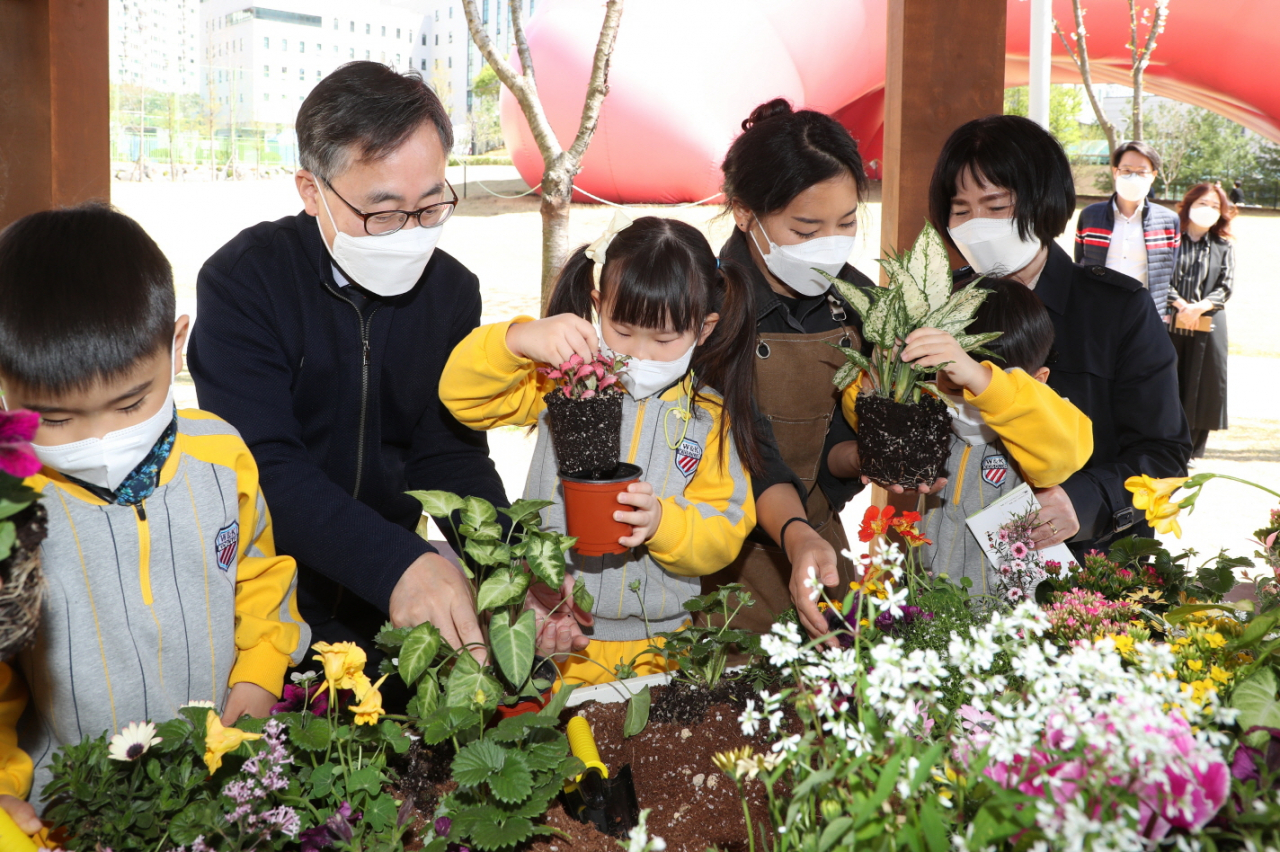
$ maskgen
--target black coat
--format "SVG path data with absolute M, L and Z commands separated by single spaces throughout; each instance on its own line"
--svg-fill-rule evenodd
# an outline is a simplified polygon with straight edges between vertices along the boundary
M 1165 326 L 1140 282 L 1102 266 L 1080 267 L 1055 243 L 1034 291 L 1048 309 L 1055 329 L 1054 355 L 1050 358 L 1048 385 L 1092 418 L 1095 450 L 1084 468 L 1063 483 L 1082 526 L 1070 543 L 1077 551 L 1100 547 L 1117 534 L 1151 534 L 1151 529 L 1132 508 L 1131 494 L 1124 489 L 1125 479 L 1140 474 L 1161 477 L 1184 476 L 1191 449 L 1190 436 L 1179 398 L 1175 354 Z
M 299 607 L 321 639 L 355 638 L 384 619 L 395 584 L 413 560 L 434 549 L 413 533 L 422 510 L 406 489 L 442 489 L 507 505 L 502 483 L 488 455 L 486 437 L 461 426 L 438 400 L 439 377 L 453 346 L 478 325 L 481 309 L 478 279 L 454 258 L 437 249 L 414 289 L 396 298 L 364 298 L 350 287 L 339 288 L 315 218 L 304 213 L 244 230 L 206 262 L 197 279 L 198 315 L 188 353 L 201 406 L 238 428 L 257 461 L 279 551 L 294 556 L 299 564 Z M 331 618 L 350 629 L 322 627 Z

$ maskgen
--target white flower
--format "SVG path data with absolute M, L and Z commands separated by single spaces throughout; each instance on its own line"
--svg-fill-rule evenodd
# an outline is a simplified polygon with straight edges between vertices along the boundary
M 816 567 L 811 565 L 807 570 L 807 576 L 804 582 L 805 587 L 809 589 L 809 599 L 814 602 L 819 598 L 824 589 L 824 585 L 816 575 Z
M 663 852 L 666 848 L 666 842 L 660 837 L 650 837 L 647 832 L 646 821 L 652 809 L 645 809 L 640 812 L 636 825 L 631 830 L 628 837 L 629 841 L 625 848 L 630 852 Z
M 307 672 L 294 672 L 290 674 L 291 681 L 296 684 L 304 682 L 311 682 L 319 676 L 318 672 L 314 671 L 309 671 Z
M 775 753 L 792 753 L 798 748 L 801 740 L 801 735 L 796 734 L 787 737 L 775 743 L 771 746 L 771 751 Z
M 755 710 L 755 704 L 754 699 L 747 699 L 744 711 L 739 718 L 740 725 L 744 735 L 749 736 L 754 736 L 757 732 L 761 722 L 765 719 L 764 715 Z
M 119 761 L 132 761 L 137 759 L 147 752 L 151 746 L 161 742 L 161 738 L 155 736 L 156 730 L 155 725 L 149 722 L 133 722 L 128 725 L 118 734 L 112 737 L 109 746 L 109 758 Z
M 194 700 L 182 705 L 180 709 L 187 708 L 200 708 L 215 709 L 215 705 L 213 701 L 198 700 Z

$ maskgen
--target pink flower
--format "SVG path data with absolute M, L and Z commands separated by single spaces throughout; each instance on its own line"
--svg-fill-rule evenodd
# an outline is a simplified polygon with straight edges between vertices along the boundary
M 39 424 L 39 415 L 34 412 L 23 410 L 0 411 L 0 471 L 19 478 L 24 478 L 35 474 L 40 470 L 41 464 L 30 444 Z
M 1002 564 L 999 568 L 1000 573 L 1006 576 L 1008 576 L 1012 573 L 1013 569 L 1011 565 L 1007 564 Z
M 1023 593 L 1020 588 L 1014 587 L 1009 590 L 1007 594 L 1008 598 L 1013 601 L 1021 600 Z
M 1009 537 L 1007 530 L 1001 529 L 998 534 L 998 537 L 1001 542 L 1007 542 Z
M 1015 559 L 1011 564 L 1011 568 L 1015 571 L 1021 572 L 1025 570 L 1026 566 L 1024 562 L 1019 559 Z
M 1029 551 L 1025 543 L 1020 541 L 1012 543 L 1011 552 L 1015 558 L 1020 559 L 1026 557 Z

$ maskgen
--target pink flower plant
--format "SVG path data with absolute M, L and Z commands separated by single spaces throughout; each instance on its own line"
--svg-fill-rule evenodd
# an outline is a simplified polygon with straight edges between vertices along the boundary
M 573 399 L 588 399 L 598 396 L 614 396 L 622 393 L 619 381 L 619 373 L 624 370 L 629 359 L 625 356 L 610 357 L 598 352 L 592 361 L 587 361 L 577 354 L 572 355 L 570 359 L 556 367 L 539 367 L 538 372 L 557 383 L 558 388 L 564 396 Z
M 1068 592 L 1055 594 L 1053 603 L 1044 610 L 1051 624 L 1050 633 L 1058 638 L 1066 640 L 1088 640 L 1108 634 L 1126 634 L 1130 623 L 1138 615 L 1131 603 L 1108 600 L 1099 593 L 1080 589 L 1073 589 Z
M 30 443 L 39 425 L 39 415 L 34 412 L 23 410 L 8 411 L 0 410 L 0 472 L 19 478 L 25 478 L 38 472 L 42 466 Z

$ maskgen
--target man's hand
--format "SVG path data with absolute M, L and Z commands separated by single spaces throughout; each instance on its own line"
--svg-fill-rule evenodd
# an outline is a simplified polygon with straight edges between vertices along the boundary
M 590 362 L 598 351 L 598 338 L 594 325 L 573 314 L 559 314 L 531 322 L 511 323 L 506 335 L 506 345 L 513 355 L 551 366 L 558 366 L 576 354 Z
M 817 600 L 810 597 L 814 591 L 805 584 L 811 568 L 825 587 L 831 588 L 839 583 L 836 554 L 832 546 L 807 524 L 794 521 L 787 529 L 784 538 L 785 550 L 791 569 L 789 591 L 802 625 L 810 636 L 815 639 L 831 632 L 826 620 L 817 604 Z M 836 590 L 835 599 L 842 599 L 846 590 Z M 827 641 L 828 647 L 836 645 L 834 638 Z
M 28 835 L 34 835 L 42 828 L 42 824 L 33 806 L 28 802 L 10 795 L 0 795 L 0 808 L 7 812 L 19 829 Z
M 946 477 L 936 479 L 931 483 L 918 482 L 915 488 L 905 488 L 897 483 L 887 486 L 880 485 L 887 491 L 894 494 L 912 494 L 927 495 L 941 492 L 949 481 Z M 864 485 L 873 483 L 867 476 L 860 477 Z
M 429 553 L 421 556 L 412 563 L 397 583 L 390 598 L 389 615 L 395 627 L 414 626 L 429 621 L 440 631 L 442 638 L 455 649 L 466 645 L 478 662 L 485 662 L 483 639 L 477 620 L 469 586 L 461 570 L 437 553 Z
M 1069 540 L 1080 530 L 1080 522 L 1069 497 L 1061 486 L 1056 486 L 1037 491 L 1036 496 L 1041 506 L 1038 517 L 1042 522 L 1031 530 L 1035 550 L 1040 550 Z
M 534 611 L 537 627 L 536 644 L 538 655 L 562 661 L 567 654 L 584 650 L 591 640 L 582 633 L 582 626 L 591 626 L 594 621 L 592 614 L 581 609 L 573 599 L 574 579 L 567 575 L 561 589 L 554 589 L 540 582 L 535 582 L 529 591 L 524 606 Z
M 634 507 L 636 511 L 614 511 L 614 520 L 633 526 L 633 535 L 620 537 L 619 543 L 628 548 L 640 546 L 651 539 L 660 525 L 662 514 L 662 502 L 655 497 L 652 484 L 639 480 L 628 485 L 627 491 L 619 493 L 617 499 L 619 503 Z
M 259 685 L 248 682 L 238 682 L 231 687 L 221 720 L 223 726 L 233 726 L 242 716 L 246 715 L 256 718 L 264 718 L 270 715 L 270 709 L 279 701 L 278 697 Z

